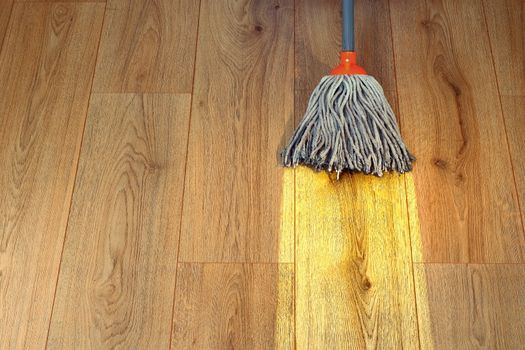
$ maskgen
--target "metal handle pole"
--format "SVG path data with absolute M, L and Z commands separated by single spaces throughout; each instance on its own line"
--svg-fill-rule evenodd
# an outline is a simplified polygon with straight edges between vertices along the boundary
M 354 51 L 354 0 L 343 0 L 343 20 L 342 51 Z

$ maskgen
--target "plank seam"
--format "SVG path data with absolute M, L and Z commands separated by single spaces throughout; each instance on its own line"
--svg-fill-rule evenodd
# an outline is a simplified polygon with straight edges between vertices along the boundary
M 412 281 L 413 285 L 412 287 L 414 307 L 416 315 L 418 344 L 420 350 L 421 349 L 420 328 L 420 319 L 418 309 L 414 267 L 414 263 L 412 245 L 411 221 L 408 200 L 408 195 L 406 179 L 407 174 L 403 178 L 405 202 L 409 237 L 410 257 L 410 269 L 412 276 Z M 394 72 L 395 88 L 396 89 L 395 94 L 397 106 L 399 129 L 402 130 L 402 127 L 400 111 L 401 108 L 399 100 L 399 90 L 398 86 L 394 44 L 393 33 L 394 28 L 392 24 L 391 7 L 390 0 L 388 0 L 388 15 L 390 27 L 390 35 L 392 51 L 392 60 Z
M 296 247 L 297 243 L 296 220 L 297 217 L 296 212 L 296 197 L 297 193 L 296 188 L 296 170 L 294 167 L 293 172 L 294 181 L 293 204 L 293 226 L 294 230 L 293 263 L 293 269 L 294 273 L 293 282 L 293 291 L 292 289 L 293 297 L 293 346 L 294 350 L 297 350 L 297 294 L 296 290 L 297 284 L 297 251 Z M 293 0 L 293 67 L 294 76 L 293 87 L 293 96 L 292 100 L 293 106 L 293 116 L 294 126 L 297 123 L 296 118 L 296 79 L 297 75 L 295 74 L 296 68 L 296 50 L 297 46 L 296 37 L 296 27 L 297 5 L 297 1 Z
M 13 2 L 11 5 L 7 22 L 5 29 L 6 29 L 4 34 L 0 43 L 0 54 L 2 53 L 4 45 L 6 41 L 5 39 L 7 38 L 10 33 L 11 28 L 12 14 L 13 13 L 16 2 Z
M 292 262 L 274 262 L 270 263 L 260 262 L 242 262 L 244 261 L 236 262 L 203 262 L 185 261 L 181 261 L 177 263 L 178 266 L 189 265 L 253 265 L 263 265 L 261 266 L 273 265 L 292 266 L 295 264 Z
M 179 234 L 177 246 L 177 251 L 175 269 L 175 280 L 172 301 L 172 311 L 171 315 L 169 345 L 168 349 L 172 349 L 173 335 L 173 329 L 175 313 L 175 307 L 177 286 L 179 261 L 180 253 L 180 246 L 182 231 L 182 222 L 184 210 L 184 201 L 186 189 L 186 181 L 188 158 L 190 135 L 191 125 L 191 121 L 193 113 L 193 103 L 197 60 L 199 36 L 201 14 L 202 4 L 202 0 L 200 0 L 198 5 L 197 26 L 195 40 L 195 50 L 193 62 L 193 70 L 190 103 L 190 109 L 188 118 L 185 159 L 183 180 L 182 184 L 181 207 L 181 212 L 179 222 Z
M 73 200 L 80 161 L 81 151 L 82 151 L 87 122 L 89 109 L 93 95 L 93 87 L 95 74 L 98 61 L 100 45 L 104 26 L 107 4 L 104 2 L 104 9 L 102 17 L 102 22 L 100 27 L 99 38 L 97 45 L 95 60 L 92 73 L 90 89 L 89 88 L 90 94 L 86 108 L 85 113 L 78 151 L 76 159 L 75 171 L 73 177 L 73 184 L 69 202 L 68 214 L 66 222 L 64 236 L 62 244 L 57 275 L 55 285 L 51 310 L 45 344 L 45 349 L 47 349 L 54 310 L 60 274 L 62 266 L 62 262 L 68 230 Z M 102 2 L 92 3 L 95 4 L 99 4 Z
M 505 133 L 505 139 L 507 147 L 508 154 L 511 167 L 513 180 L 514 184 L 514 195 L 516 199 L 518 207 L 520 220 L 522 229 L 522 234 L 525 239 L 525 226 L 522 212 L 523 213 L 519 197 L 515 171 L 513 159 L 508 137 L 507 126 L 505 120 L 505 114 L 502 101 L 501 95 L 501 91 L 498 76 L 495 65 L 493 45 L 490 37 L 487 18 L 485 8 L 485 1 L 481 1 L 481 7 L 483 14 L 484 20 L 485 30 L 487 37 L 491 55 L 491 60 L 493 71 L 495 78 L 495 83 L 497 88 L 498 94 L 499 109 L 500 109 L 503 126 Z
M 426 262 L 413 262 L 413 264 L 422 265 L 488 265 L 486 266 L 493 265 L 520 265 L 525 266 L 525 263 L 507 262 L 441 262 L 430 261 Z
M 269 262 L 249 261 L 180 261 L 176 263 L 179 265 L 191 264 L 212 265 L 235 265 L 239 264 L 252 265 L 292 265 L 295 263 L 291 262 Z

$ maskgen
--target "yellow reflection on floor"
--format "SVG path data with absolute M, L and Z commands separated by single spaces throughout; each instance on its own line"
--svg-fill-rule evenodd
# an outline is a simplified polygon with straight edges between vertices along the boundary
M 298 349 L 382 348 L 386 349 L 403 348 L 407 349 L 418 348 L 418 341 L 411 258 L 410 238 L 404 175 L 388 174 L 381 178 L 359 174 L 342 176 L 338 182 L 332 175 L 300 167 L 296 169 L 295 218 L 296 340 Z

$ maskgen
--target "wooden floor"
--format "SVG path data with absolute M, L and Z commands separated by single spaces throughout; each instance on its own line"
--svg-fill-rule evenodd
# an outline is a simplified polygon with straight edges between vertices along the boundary
M 0 0 L 0 315 L 0 349 L 525 349 L 525 2 L 521 0 L 357 0 L 357 45 L 360 63 L 380 81 L 397 115 L 405 141 L 418 159 L 412 174 L 377 177 L 344 174 L 339 182 L 333 176 L 304 168 L 284 169 L 279 166 L 279 152 L 303 114 L 311 90 L 338 60 L 340 19 L 339 0 L 154 0 L 46 1 Z

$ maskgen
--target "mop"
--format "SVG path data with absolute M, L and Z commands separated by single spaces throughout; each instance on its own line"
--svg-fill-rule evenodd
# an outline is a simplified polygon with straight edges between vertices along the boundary
M 412 163 L 415 159 L 407 149 L 401 137 L 395 116 L 379 83 L 356 63 L 356 54 L 354 50 L 354 13 L 353 0 L 343 0 L 343 27 L 342 50 L 340 54 L 340 64 L 330 72 L 330 75 L 323 77 L 311 95 L 305 115 L 281 155 L 283 165 L 290 167 L 305 165 L 318 170 L 335 171 L 338 179 L 341 172 L 359 172 L 380 176 L 389 171 L 396 171 L 402 173 L 412 170 Z

